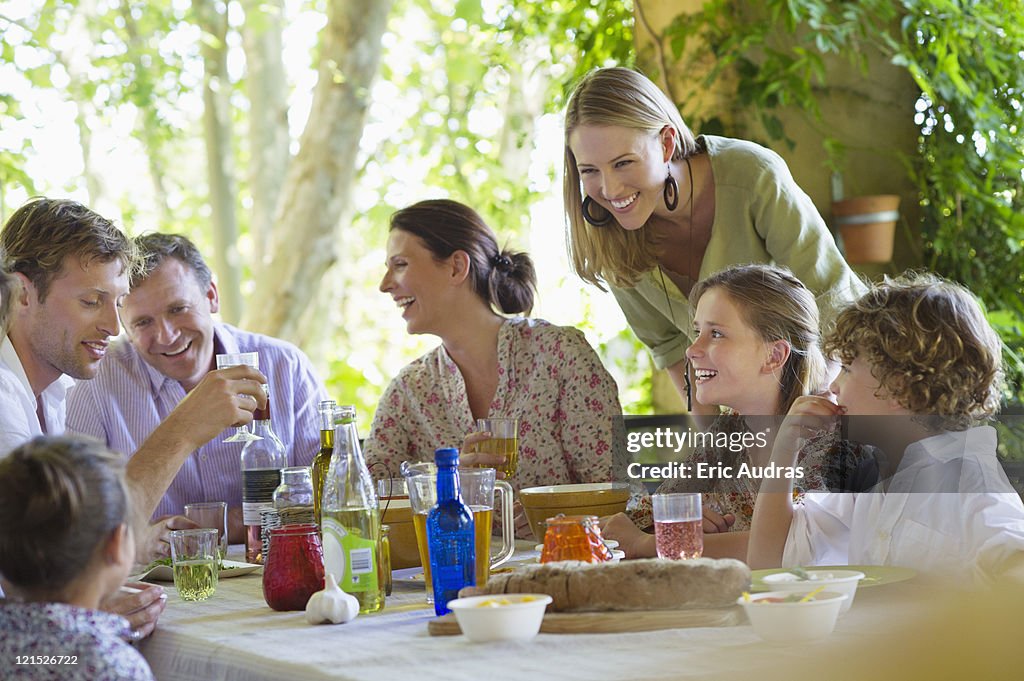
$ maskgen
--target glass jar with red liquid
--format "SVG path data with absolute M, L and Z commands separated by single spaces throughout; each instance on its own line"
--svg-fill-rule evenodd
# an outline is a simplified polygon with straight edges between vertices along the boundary
M 612 555 L 602 538 L 597 516 L 588 515 L 570 516 L 559 514 L 546 520 L 547 527 L 540 559 L 540 563 L 569 560 L 588 562 L 602 562 L 612 560 Z
M 324 570 L 323 551 L 317 526 L 313 523 L 288 525 L 270 530 L 270 543 L 263 574 L 263 591 L 266 602 L 272 608 L 280 611 L 303 610 L 311 596 L 324 588 Z

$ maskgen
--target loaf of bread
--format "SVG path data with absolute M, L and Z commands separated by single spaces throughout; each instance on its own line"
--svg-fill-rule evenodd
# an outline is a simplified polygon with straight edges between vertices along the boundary
M 567 612 L 651 610 L 720 608 L 734 605 L 738 597 L 750 588 L 751 572 L 745 563 L 731 559 L 699 559 L 678 561 L 655 558 L 608 563 L 558 562 L 525 566 L 514 571 L 492 575 L 485 586 L 472 590 L 473 594 L 540 593 L 549 595 L 554 599 L 548 610 Z

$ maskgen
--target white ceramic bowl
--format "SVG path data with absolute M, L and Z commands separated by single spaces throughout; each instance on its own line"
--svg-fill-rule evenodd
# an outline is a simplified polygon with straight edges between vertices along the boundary
M 795 595 L 789 592 L 776 591 L 750 595 L 750 601 L 741 596 L 737 601 L 745 610 L 748 618 L 758 636 L 767 641 L 808 641 L 826 637 L 832 633 L 842 604 L 848 599 L 848 595 L 834 592 L 823 592 L 816 595 L 812 600 L 804 602 L 758 602 L 763 600 L 791 597 Z
M 764 576 L 761 580 L 764 585 L 774 591 L 805 594 L 822 587 L 827 591 L 846 594 L 849 598 L 843 603 L 840 613 L 846 613 L 852 606 L 859 581 L 865 577 L 864 573 L 851 570 L 821 569 L 808 568 L 803 571 L 807 573 L 808 579 L 802 579 L 797 575 L 791 572 L 782 572 Z
M 448 607 L 454 612 L 462 633 L 472 641 L 481 642 L 509 640 L 518 641 L 531 639 L 539 632 L 546 607 L 552 600 L 551 596 L 543 594 L 497 594 L 460 598 L 449 602 Z

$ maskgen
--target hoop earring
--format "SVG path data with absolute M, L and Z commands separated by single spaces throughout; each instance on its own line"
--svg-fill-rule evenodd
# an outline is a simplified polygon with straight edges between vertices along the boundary
M 673 211 L 677 208 L 679 199 L 678 184 L 670 172 L 669 172 L 665 181 L 663 195 L 664 200 L 666 207 L 669 211 Z
M 612 219 L 611 213 L 606 211 L 606 214 L 603 218 L 599 219 L 594 218 L 591 212 L 591 208 L 594 204 L 593 200 L 588 195 L 583 199 L 582 206 L 582 214 L 585 220 L 592 225 L 598 227 L 602 227 L 608 225 Z

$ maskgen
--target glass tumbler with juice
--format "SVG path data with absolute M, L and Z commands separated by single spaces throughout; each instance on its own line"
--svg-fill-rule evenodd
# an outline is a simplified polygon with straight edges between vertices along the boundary
M 499 418 L 498 417 L 477 419 L 476 425 L 478 432 L 491 432 L 491 437 L 477 445 L 477 450 L 480 452 L 505 456 L 505 463 L 498 467 L 508 479 L 515 475 L 518 465 L 518 418 Z
M 210 528 L 175 530 L 170 531 L 170 543 L 174 584 L 181 599 L 187 601 L 200 601 L 208 599 L 216 591 L 219 575 L 219 543 L 217 530 Z
M 681 559 L 701 558 L 703 549 L 703 540 L 701 498 L 701 493 L 672 493 L 670 494 L 655 494 L 651 497 L 654 517 L 657 555 L 662 558 Z

